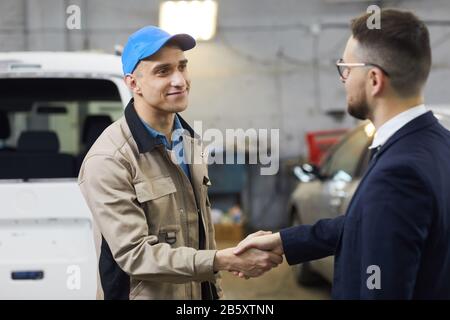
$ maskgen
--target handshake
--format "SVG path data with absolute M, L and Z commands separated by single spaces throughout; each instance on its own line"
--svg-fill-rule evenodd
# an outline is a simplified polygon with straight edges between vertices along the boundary
M 274 234 L 269 231 L 259 231 L 249 235 L 234 248 L 230 248 L 217 251 L 214 261 L 214 272 L 226 270 L 241 278 L 259 277 L 266 272 L 277 266 L 283 262 L 283 249 L 281 239 L 279 233 Z

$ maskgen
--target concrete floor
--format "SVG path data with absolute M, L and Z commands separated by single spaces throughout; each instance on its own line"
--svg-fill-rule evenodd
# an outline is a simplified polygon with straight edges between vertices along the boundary
M 292 268 L 284 261 L 281 265 L 260 277 L 247 280 L 238 278 L 230 273 L 222 272 L 222 284 L 225 296 L 224 299 L 234 300 L 235 299 L 261 300 L 327 300 L 331 298 L 330 292 L 331 288 L 328 286 L 309 288 L 297 285 Z M 238 242 L 228 241 L 217 241 L 218 248 L 234 247 Z

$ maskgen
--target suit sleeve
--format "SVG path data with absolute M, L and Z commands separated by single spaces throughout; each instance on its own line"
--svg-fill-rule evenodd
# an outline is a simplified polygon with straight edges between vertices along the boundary
M 83 195 L 101 233 L 108 244 L 115 260 L 122 270 L 136 279 L 151 281 L 179 283 L 185 283 L 191 281 L 215 281 L 215 275 L 213 271 L 213 263 L 216 250 L 198 250 L 188 247 L 171 248 L 167 243 L 158 243 L 157 236 L 150 234 L 145 213 L 137 201 L 130 171 L 125 164 L 110 156 L 99 156 L 95 155 L 85 160 L 80 175 L 79 184 Z
M 414 168 L 404 165 L 384 170 L 370 180 L 364 199 L 364 207 L 361 217 L 361 280 L 360 295 L 362 299 L 412 299 L 417 275 L 421 263 L 422 255 L 433 217 L 433 198 L 425 180 L 421 178 Z
M 280 231 L 284 253 L 288 263 L 291 265 L 326 257 L 334 254 L 342 229 L 345 218 L 345 216 L 340 216 L 333 219 L 322 219 L 312 225 L 302 225 L 289 228 Z

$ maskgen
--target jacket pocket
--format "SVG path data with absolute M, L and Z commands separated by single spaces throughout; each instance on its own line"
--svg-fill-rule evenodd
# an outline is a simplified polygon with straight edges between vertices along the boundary
M 180 216 L 176 193 L 177 191 L 175 185 L 170 176 L 161 176 L 145 181 L 141 181 L 134 183 L 137 201 L 144 211 L 146 217 L 149 230 L 149 234 L 153 234 L 158 235 L 161 226 L 172 225 L 180 225 Z
M 162 197 L 176 192 L 176 188 L 170 176 L 165 176 L 163 177 L 158 177 L 153 179 L 149 182 L 138 182 L 134 184 L 137 199 L 141 204 L 148 201 L 155 200 Z

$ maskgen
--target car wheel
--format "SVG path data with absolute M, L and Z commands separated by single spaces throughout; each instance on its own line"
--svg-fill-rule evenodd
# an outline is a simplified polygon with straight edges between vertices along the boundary
M 318 286 L 323 284 L 325 280 L 317 273 L 313 271 L 309 262 L 303 262 L 305 263 L 295 265 L 293 266 L 294 272 L 295 277 L 298 284 L 304 286 Z M 294 208 L 292 211 L 291 220 L 291 224 L 294 226 L 301 225 L 301 219 L 298 211 Z

